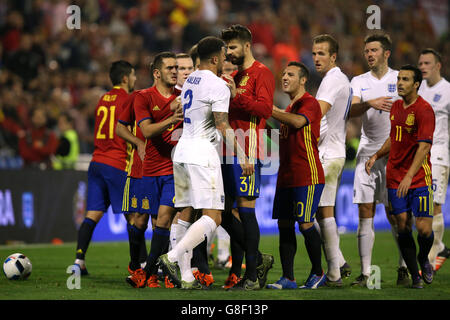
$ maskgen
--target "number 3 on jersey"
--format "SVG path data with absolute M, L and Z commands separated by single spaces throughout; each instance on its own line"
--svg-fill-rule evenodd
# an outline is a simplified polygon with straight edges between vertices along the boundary
M 185 116 L 186 110 L 190 108 L 192 104 L 193 96 L 192 91 L 193 90 L 189 89 L 185 92 L 184 97 L 184 99 L 188 99 L 188 102 L 183 105 L 183 109 L 184 123 L 189 123 L 190 125 L 191 121 L 190 118 L 188 118 Z

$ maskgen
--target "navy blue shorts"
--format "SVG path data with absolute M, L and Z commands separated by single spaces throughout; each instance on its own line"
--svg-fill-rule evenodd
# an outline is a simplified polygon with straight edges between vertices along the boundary
M 122 209 L 123 213 L 141 213 L 142 206 L 144 205 L 142 201 L 143 197 L 142 179 L 140 178 L 127 177 L 126 183 L 124 188 Z
M 427 186 L 418 188 L 409 189 L 406 197 L 398 198 L 396 194 L 398 189 L 388 189 L 389 213 L 394 215 L 402 213 L 411 211 L 415 217 L 433 217 L 433 195 L 432 186 Z
M 88 184 L 87 207 L 87 211 L 99 211 L 106 212 L 110 204 L 114 213 L 122 213 L 122 203 L 124 187 L 126 182 L 127 174 L 126 172 L 105 164 L 95 162 L 91 162 L 88 171 Z
M 277 188 L 276 191 L 274 201 L 272 217 L 274 219 L 284 219 L 295 220 L 302 223 L 314 222 L 315 217 L 324 186 L 324 184 L 317 184 L 315 185 L 286 188 Z
M 242 176 L 242 170 L 241 166 L 237 163 L 237 157 L 233 157 L 233 163 L 228 164 L 224 159 L 224 164 L 222 164 L 222 173 L 224 185 L 224 190 L 226 195 L 234 199 L 240 196 L 247 197 L 253 197 L 258 198 L 260 193 L 260 183 L 261 169 L 262 165 L 260 161 L 256 159 L 254 174 L 246 177 Z
M 142 177 L 143 200 L 142 201 L 143 205 L 141 209 L 141 213 L 145 213 L 153 215 L 158 215 L 159 206 L 163 205 L 168 206 L 173 208 L 175 203 L 175 198 L 174 179 L 173 175 L 163 175 L 165 176 Z

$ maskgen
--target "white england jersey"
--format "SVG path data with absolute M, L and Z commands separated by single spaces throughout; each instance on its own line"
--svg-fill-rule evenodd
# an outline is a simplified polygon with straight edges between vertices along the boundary
M 187 78 L 183 86 L 181 94 L 181 102 L 183 109 L 184 116 L 183 131 L 179 141 L 175 148 L 172 160 L 176 162 L 206 166 L 219 163 L 220 165 L 219 148 L 221 145 L 221 137 L 216 128 L 214 119 L 213 112 L 228 112 L 230 97 L 230 91 L 224 80 L 218 77 L 212 72 L 208 70 L 196 70 Z
M 331 108 L 321 120 L 319 145 L 318 145 L 320 159 L 346 158 L 346 152 L 345 142 L 346 134 L 346 124 L 352 97 L 350 83 L 346 75 L 341 71 L 339 67 L 334 67 L 327 72 L 320 85 L 316 95 L 316 99 L 324 101 L 330 104 Z
M 423 80 L 418 92 L 432 107 L 434 111 L 436 120 L 431 151 L 431 163 L 445 166 L 449 166 L 449 134 L 450 94 L 450 83 L 443 78 L 432 87 L 429 87 L 425 79 Z
M 371 108 L 370 108 L 362 115 L 362 125 L 360 143 L 358 148 L 357 157 L 362 156 L 370 156 L 379 150 L 388 137 L 390 132 L 390 124 L 389 113 Z M 351 85 L 353 92 L 353 96 L 359 97 L 362 102 L 385 96 L 392 97 L 392 102 L 399 99 L 397 91 L 397 79 L 398 71 L 389 68 L 386 74 L 380 79 L 373 76 L 370 71 L 355 77 L 351 80 Z

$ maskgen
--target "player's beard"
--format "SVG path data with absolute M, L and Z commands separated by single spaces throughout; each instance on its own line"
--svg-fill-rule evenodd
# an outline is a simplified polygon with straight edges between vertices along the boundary
M 245 57 L 243 54 L 242 56 L 236 57 L 230 56 L 228 57 L 228 61 L 229 61 L 233 64 L 239 66 L 243 64 L 244 62 Z

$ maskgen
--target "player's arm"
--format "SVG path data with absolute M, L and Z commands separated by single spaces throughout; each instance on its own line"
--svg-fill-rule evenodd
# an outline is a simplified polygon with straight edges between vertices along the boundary
M 413 161 L 405 176 L 400 183 L 397 190 L 397 197 L 405 197 L 409 189 L 413 178 L 417 173 L 421 167 L 427 155 L 431 149 L 431 142 L 420 141 L 418 147 L 414 156 Z
M 331 108 L 331 104 L 327 102 L 322 100 L 318 100 L 320 107 L 322 115 L 323 118 L 326 114 Z
M 256 100 L 237 92 L 236 85 L 233 78 L 227 75 L 222 76 L 227 79 L 227 85 L 230 89 L 231 93 L 232 103 L 230 103 L 230 109 L 238 106 L 238 108 L 250 114 L 261 118 L 268 119 L 272 114 L 274 87 L 275 87 L 273 75 L 269 72 L 261 74 L 255 84 Z
M 358 117 L 365 113 L 368 109 L 373 108 L 381 111 L 390 112 L 393 103 L 392 98 L 387 96 L 374 99 L 363 102 L 361 102 L 361 98 L 353 95 L 351 108 L 350 110 L 349 117 Z
M 382 146 L 375 154 L 370 157 L 368 161 L 366 161 L 365 165 L 365 169 L 368 175 L 370 175 L 370 171 L 374 164 L 376 160 L 384 157 L 388 155 L 390 151 L 391 145 L 391 141 L 390 137 L 388 137 Z
M 290 113 L 285 111 L 285 110 L 280 109 L 274 105 L 272 113 L 272 117 L 281 122 L 289 126 L 299 129 L 308 124 L 308 121 L 306 117 L 302 115 Z
M 222 135 L 225 141 L 226 145 L 232 149 L 237 156 L 240 164 L 243 170 L 242 176 L 249 176 L 253 174 L 254 170 L 254 165 L 250 164 L 248 159 L 245 154 L 244 150 L 242 148 L 238 143 L 235 137 L 233 130 L 229 124 L 228 119 L 228 112 L 213 112 L 215 123 L 216 128 Z
M 134 135 L 133 135 L 128 126 L 127 126 L 119 121 L 118 120 L 116 127 L 116 134 L 123 139 L 129 143 L 130 143 L 136 146 L 139 155 L 142 160 L 145 158 L 145 142 Z
M 151 119 L 145 119 L 140 122 L 139 126 L 145 138 L 150 139 L 154 137 L 162 134 L 162 133 L 173 125 L 183 120 L 183 113 L 181 108 L 178 108 L 173 115 L 160 122 L 153 123 Z

